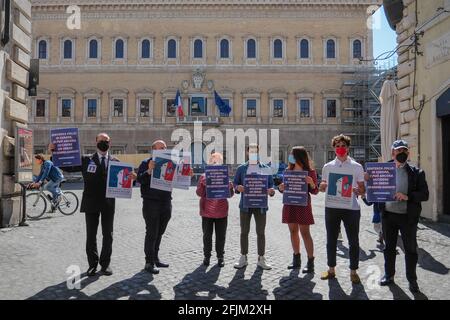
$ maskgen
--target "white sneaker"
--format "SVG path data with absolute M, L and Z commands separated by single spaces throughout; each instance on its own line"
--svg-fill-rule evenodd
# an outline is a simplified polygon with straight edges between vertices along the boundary
M 239 269 L 241 269 L 247 266 L 248 265 L 247 256 L 248 255 L 241 255 L 240 259 L 239 260 L 239 261 L 234 264 L 234 268 Z
M 343 237 L 341 232 L 339 232 L 337 240 L 339 241 L 343 241 Z
M 258 259 L 258 261 L 257 265 L 263 269 L 266 270 L 270 270 L 273 268 L 268 264 L 267 264 L 265 259 L 264 256 L 259 256 Z

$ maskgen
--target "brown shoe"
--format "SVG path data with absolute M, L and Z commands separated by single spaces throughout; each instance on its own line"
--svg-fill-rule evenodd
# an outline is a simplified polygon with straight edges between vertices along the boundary
M 356 274 L 351 274 L 350 277 L 351 282 L 354 284 L 360 284 L 361 282 L 359 275 L 355 273 Z
M 321 273 L 321 280 L 328 280 L 336 278 L 336 274 L 329 271 L 328 271 Z

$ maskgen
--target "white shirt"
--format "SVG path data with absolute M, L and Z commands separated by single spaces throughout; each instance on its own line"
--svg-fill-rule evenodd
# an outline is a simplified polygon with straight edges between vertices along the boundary
M 336 157 L 335 159 L 325 164 L 322 171 L 322 180 L 328 183 L 329 179 L 329 174 L 334 172 L 335 173 L 339 173 L 343 170 L 352 174 L 353 175 L 352 184 L 352 188 L 358 187 L 358 182 L 364 182 L 364 170 L 361 164 L 358 163 L 351 158 L 347 157 L 346 161 L 342 162 Z M 352 210 L 359 210 L 360 208 L 357 198 L 352 191 L 353 204 L 352 202 Z M 325 201 L 325 206 L 328 207 L 327 199 Z
M 108 166 L 109 152 L 108 152 L 103 156 L 101 153 L 97 152 L 97 153 L 99 160 L 100 165 L 101 165 L 102 159 L 102 157 L 105 157 L 105 167 L 107 170 Z

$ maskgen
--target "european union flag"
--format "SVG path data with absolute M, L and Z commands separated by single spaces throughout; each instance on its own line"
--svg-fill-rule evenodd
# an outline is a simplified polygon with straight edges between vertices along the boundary
M 228 103 L 224 102 L 217 92 L 215 91 L 214 90 L 215 99 L 215 103 L 218 107 L 220 111 L 221 114 L 229 114 L 231 111 L 231 109 Z

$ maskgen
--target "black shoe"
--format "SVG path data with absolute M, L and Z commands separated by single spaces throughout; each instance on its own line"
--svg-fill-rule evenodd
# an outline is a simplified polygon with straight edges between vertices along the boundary
M 220 268 L 224 267 L 225 263 L 224 262 L 224 258 L 218 258 L 218 265 Z
M 394 284 L 394 279 L 393 277 L 389 277 L 385 275 L 380 281 L 380 286 L 388 286 Z
M 109 267 L 105 267 L 107 268 L 102 268 L 101 271 L 103 275 L 107 276 L 111 276 L 113 273 L 112 269 Z
M 86 271 L 88 277 L 92 277 L 96 275 L 97 269 L 96 267 L 90 267 L 87 271 L 87 273 Z
M 155 266 L 159 268 L 168 268 L 169 266 L 169 264 L 164 263 L 158 260 L 155 261 Z
M 419 293 L 420 291 L 417 281 L 412 281 L 410 282 L 409 283 L 409 288 L 412 293 Z
M 152 274 L 159 274 L 159 269 L 152 263 L 146 263 L 144 270 Z
M 302 273 L 313 273 L 314 271 L 314 257 L 310 258 L 308 258 L 308 261 L 306 266 L 302 271 Z
M 210 257 L 204 257 L 203 264 L 205 266 L 209 266 L 210 264 Z
M 300 253 L 298 254 L 293 254 L 293 263 L 290 265 L 288 267 L 289 270 L 294 269 L 299 269 L 301 265 L 301 257 Z

